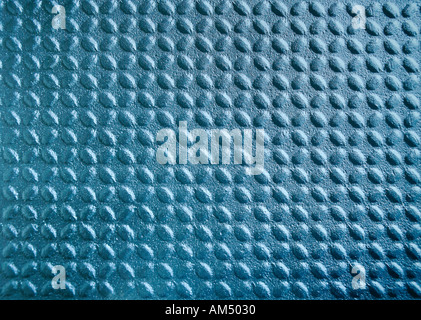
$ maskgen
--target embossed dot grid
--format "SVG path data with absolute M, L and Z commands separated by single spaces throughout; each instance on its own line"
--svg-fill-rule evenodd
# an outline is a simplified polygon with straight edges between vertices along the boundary
M 111 299 L 412 299 L 421 297 L 420 200 L 419 61 L 420 1 L 344 3 L 340 1 L 299 2 L 287 1 L 75 1 L 5 1 L 0 2 L 1 193 L 0 298 L 70 299 L 74 298 Z M 160 165 L 155 160 L 157 130 L 177 127 L 180 120 L 188 121 L 188 130 L 220 128 L 265 128 L 265 171 L 259 176 L 247 176 L 243 165 Z M 66 29 L 53 30 L 51 9 L 57 3 L 66 8 Z M 352 8 L 355 3 L 366 6 L 366 29 L 352 28 Z M 53 290 L 51 283 L 55 264 L 66 268 L 66 290 Z M 354 290 L 351 269 L 357 263 L 365 268 L 366 288 Z

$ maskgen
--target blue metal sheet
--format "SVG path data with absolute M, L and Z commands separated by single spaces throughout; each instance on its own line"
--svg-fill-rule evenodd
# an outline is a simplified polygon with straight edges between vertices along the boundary
M 357 4 L 329 0 L 311 1 L 184 1 L 84 0 L 41 1 L 7 0 L 0 2 L 0 166 L 1 170 L 0 295 L 2 299 L 335 299 L 415 299 L 421 297 L 420 200 L 420 112 L 419 65 L 420 1 L 385 2 L 360 0 Z M 194 164 L 175 158 L 176 163 L 162 165 L 156 160 L 158 131 L 168 129 L 180 139 L 179 124 L 186 123 L 188 132 L 201 129 L 210 140 L 213 130 L 238 130 L 244 138 L 247 130 L 265 130 L 264 169 L 256 175 L 249 174 L 247 163 Z

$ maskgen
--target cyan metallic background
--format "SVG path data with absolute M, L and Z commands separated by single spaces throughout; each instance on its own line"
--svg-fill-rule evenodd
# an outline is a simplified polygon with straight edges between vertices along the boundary
M 1 171 L 0 298 L 58 299 L 85 298 L 104 299 L 412 299 L 421 297 L 420 198 L 420 113 L 419 64 L 420 2 L 326 1 L 195 1 L 75 0 L 71 1 L 1 0 L 0 5 L 0 165 Z M 180 120 L 188 121 L 188 128 L 264 128 L 266 133 L 265 172 L 258 176 L 247 176 L 242 165 L 184 165 L 162 166 L 155 161 L 155 133 L 162 128 L 176 129 Z M 55 264 L 66 267 L 66 290 L 53 290 L 51 283 Z M 358 263 L 366 269 L 366 289 L 353 289 L 351 268 Z M 366 29 L 352 28 L 352 7 L 357 4 L 366 6 Z M 66 29 L 52 29 L 52 9 L 57 4 L 66 8 Z

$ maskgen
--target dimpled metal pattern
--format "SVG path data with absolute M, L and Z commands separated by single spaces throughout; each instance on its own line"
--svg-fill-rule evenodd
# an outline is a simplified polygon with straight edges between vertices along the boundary
M 414 299 L 421 298 L 420 197 L 420 97 L 419 80 L 421 11 L 419 1 L 379 2 L 306 1 L 116 0 L 1 0 L 0 5 L 0 165 L 1 171 L 0 298 L 76 299 Z M 246 175 L 243 165 L 161 165 L 155 160 L 157 131 L 163 128 L 177 129 L 179 121 L 187 121 L 189 129 L 236 128 L 265 128 L 265 172 L 255 176 Z M 54 290 L 51 284 L 53 265 L 66 267 L 66 290 Z M 357 263 L 366 268 L 366 289 L 353 289 L 351 269 Z M 52 29 L 52 8 L 56 3 L 66 8 L 66 29 Z M 366 29 L 352 28 L 353 8 L 357 3 L 366 7 Z

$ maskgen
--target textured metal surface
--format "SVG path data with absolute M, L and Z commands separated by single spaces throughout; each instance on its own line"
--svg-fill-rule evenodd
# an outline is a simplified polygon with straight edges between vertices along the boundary
M 375 298 L 410 299 L 421 297 L 420 199 L 419 50 L 420 1 L 342 3 L 338 1 L 301 2 L 283 1 L 152 1 L 77 0 L 69 1 L 0 1 L 0 99 L 1 169 L 0 298 L 191 299 L 371 299 Z M 157 130 L 177 127 L 180 120 L 188 121 L 188 128 L 265 128 L 265 171 L 259 176 L 248 176 L 241 165 L 159 165 L 155 159 Z M 55 3 L 66 7 L 66 30 L 53 30 L 51 9 Z M 352 29 L 352 5 L 365 5 L 367 18 L 366 29 Z M 351 269 L 357 262 L 365 268 L 367 288 L 353 290 Z M 53 290 L 51 283 L 55 264 L 66 267 L 66 290 Z

